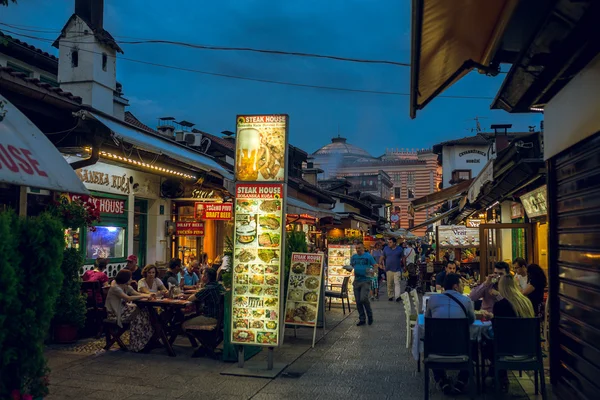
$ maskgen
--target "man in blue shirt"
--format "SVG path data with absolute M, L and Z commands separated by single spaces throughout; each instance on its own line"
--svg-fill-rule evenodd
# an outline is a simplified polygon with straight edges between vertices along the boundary
M 369 300 L 369 295 L 371 287 L 371 279 L 374 273 L 374 269 L 376 265 L 376 261 L 369 253 L 365 253 L 364 245 L 360 243 L 356 245 L 356 253 L 351 257 L 350 266 L 343 267 L 350 271 L 354 270 L 355 278 L 353 284 L 355 300 L 359 315 L 359 321 L 356 326 L 361 326 L 366 324 L 367 317 L 369 326 L 373 323 L 372 309 Z
M 388 240 L 388 246 L 383 249 L 383 254 L 378 262 L 385 265 L 387 286 L 387 289 L 389 301 L 396 299 L 397 302 L 401 301 L 400 295 L 401 293 L 401 280 L 403 271 L 402 264 L 404 256 L 404 248 L 397 246 L 397 239 L 391 236 Z

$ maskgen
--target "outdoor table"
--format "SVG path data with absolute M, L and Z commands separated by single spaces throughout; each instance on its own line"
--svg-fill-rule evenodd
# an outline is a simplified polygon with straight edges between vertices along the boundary
M 149 312 L 150 321 L 154 329 L 153 340 L 161 342 L 167 351 L 168 355 L 172 357 L 176 356 L 174 351 L 172 345 L 179 332 L 179 324 L 176 319 L 179 311 L 180 315 L 182 310 L 194 303 L 187 300 L 179 299 L 171 299 L 165 298 L 152 300 L 146 299 L 141 299 L 133 302 L 141 309 L 145 309 Z M 163 309 L 163 316 L 158 315 L 157 308 Z

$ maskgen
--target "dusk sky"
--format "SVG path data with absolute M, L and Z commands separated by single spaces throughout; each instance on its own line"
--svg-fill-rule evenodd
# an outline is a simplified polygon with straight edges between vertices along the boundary
M 512 115 L 502 111 L 491 111 L 489 107 L 505 75 L 492 78 L 474 72 L 445 92 L 444 95 L 486 96 L 491 98 L 473 100 L 442 98 L 434 100 L 411 121 L 409 117 L 409 67 L 356 63 L 292 56 L 226 51 L 211 51 L 157 44 L 121 44 L 127 58 L 197 70 L 270 80 L 368 90 L 400 92 L 406 96 L 355 93 L 288 86 L 218 77 L 151 66 L 125 60 L 117 61 L 117 77 L 131 105 L 128 109 L 149 126 L 156 127 L 158 117 L 169 116 L 194 122 L 198 129 L 217 134 L 224 130 L 235 130 L 235 114 L 284 113 L 290 114 L 290 142 L 310 153 L 328 143 L 338 131 L 352 143 L 365 149 L 373 155 L 381 155 L 387 148 L 426 148 L 443 141 L 470 135 L 477 115 L 486 131 L 493 123 L 512 123 L 515 131 L 526 131 L 529 125 L 540 126 L 540 114 Z M 410 62 L 410 1 L 378 0 L 279 1 L 275 0 L 222 0 L 218 2 L 134 0 L 106 0 L 105 5 L 105 28 L 119 41 L 127 37 L 181 41 L 207 45 L 244 47 L 332 55 L 346 57 Z M 20 0 L 6 8 L 0 6 L 0 22 L 28 26 L 45 32 L 20 32 L 48 39 L 44 41 L 21 37 L 25 41 L 58 56 L 58 51 L 47 41 L 54 40 L 74 9 L 74 0 Z M 1 25 L 2 30 L 18 31 Z

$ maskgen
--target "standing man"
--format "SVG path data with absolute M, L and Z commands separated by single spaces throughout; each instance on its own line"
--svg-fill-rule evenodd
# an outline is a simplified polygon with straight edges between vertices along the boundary
M 349 271 L 354 270 L 354 274 L 355 278 L 353 284 L 355 301 L 359 314 L 359 321 L 356 326 L 361 326 L 366 324 L 366 318 L 368 318 L 368 324 L 372 326 L 373 320 L 372 310 L 369 299 L 369 294 L 371 287 L 371 278 L 376 267 L 376 262 L 369 253 L 365 253 L 364 244 L 360 243 L 356 245 L 356 253 L 351 258 L 350 265 L 343 268 Z
M 388 239 L 388 246 L 383 249 L 383 254 L 380 259 L 380 264 L 385 265 L 387 286 L 388 297 L 390 301 L 396 300 L 397 302 L 401 301 L 400 295 L 401 291 L 402 263 L 404 254 L 403 252 L 403 248 L 397 246 L 397 239 L 393 237 Z
M 138 260 L 137 256 L 133 255 L 129 255 L 127 259 L 126 269 L 127 269 L 132 272 L 132 280 L 136 281 L 137 282 L 142 279 L 141 268 L 139 268 L 137 264 Z

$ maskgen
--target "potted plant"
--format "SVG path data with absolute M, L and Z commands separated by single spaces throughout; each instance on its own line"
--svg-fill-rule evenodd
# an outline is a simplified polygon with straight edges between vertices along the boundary
M 84 262 L 83 258 L 79 250 L 71 248 L 64 250 L 63 260 L 61 267 L 63 274 L 63 280 L 59 296 L 57 300 L 54 319 L 54 340 L 59 343 L 71 343 L 77 341 L 78 330 L 84 326 L 87 311 L 86 302 L 86 295 L 81 293 L 81 284 L 80 269 Z

